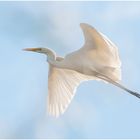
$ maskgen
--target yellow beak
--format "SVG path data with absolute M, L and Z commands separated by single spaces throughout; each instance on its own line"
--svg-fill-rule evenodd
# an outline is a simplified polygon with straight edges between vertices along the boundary
M 39 51 L 42 49 L 40 48 L 26 48 L 22 50 L 27 51 L 36 51 L 34 52 Z

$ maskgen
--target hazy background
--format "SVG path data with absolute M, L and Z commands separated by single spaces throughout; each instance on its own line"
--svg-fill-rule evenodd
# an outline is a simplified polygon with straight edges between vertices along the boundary
M 83 45 L 84 41 L 83 35 L 79 25 L 82 21 L 90 24 L 109 37 L 113 42 L 117 44 L 122 62 L 122 83 L 131 89 L 136 90 L 140 92 L 140 2 L 0 2 L 0 138 L 140 138 L 140 100 L 113 86 L 102 82 L 92 81 L 81 84 L 77 91 L 76 95 L 65 114 L 57 119 L 50 117 L 46 114 L 47 83 L 48 71 L 48 67 L 45 56 L 35 53 L 26 52 L 22 51 L 23 48 L 34 47 L 48 47 L 54 50 L 60 55 L 65 56 L 65 54 L 78 49 Z

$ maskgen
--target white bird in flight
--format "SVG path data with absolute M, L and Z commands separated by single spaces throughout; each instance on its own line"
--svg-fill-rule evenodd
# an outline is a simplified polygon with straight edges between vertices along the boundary
M 103 81 L 107 83 L 110 83 L 118 87 L 139 98 L 140 98 L 140 94 L 136 92 L 130 90 L 120 84 L 121 76 L 121 62 L 118 54 L 118 50 L 114 43 L 113 43 L 103 34 L 91 26 L 85 23 L 81 23 L 80 25 L 83 31 L 85 39 L 85 43 L 82 48 L 65 56 L 64 58 L 60 57 L 57 56 L 55 52 L 48 48 L 27 48 L 23 50 L 30 51 L 41 53 L 47 55 L 47 62 L 49 63 L 48 86 L 48 113 L 53 116 L 58 117 L 59 115 L 64 113 L 71 101 L 75 94 L 77 88 L 81 82 L 91 80 L 99 80 Z

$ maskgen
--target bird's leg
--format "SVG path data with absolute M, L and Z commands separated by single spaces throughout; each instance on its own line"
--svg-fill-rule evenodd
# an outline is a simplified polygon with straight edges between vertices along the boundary
M 138 98 L 140 98 L 140 94 L 129 89 L 125 87 L 119 83 L 106 76 L 102 74 L 97 73 L 99 74 L 95 76 L 110 83 L 126 91 L 132 95 L 133 95 Z

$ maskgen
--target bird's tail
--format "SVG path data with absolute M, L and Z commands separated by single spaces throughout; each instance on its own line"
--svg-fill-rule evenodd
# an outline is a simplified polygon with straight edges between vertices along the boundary
M 140 98 L 140 94 L 127 88 L 119 83 L 115 81 L 108 77 L 101 74 L 100 76 L 96 76 L 99 78 L 112 84 L 126 91 L 132 95 L 133 95 L 138 98 Z

